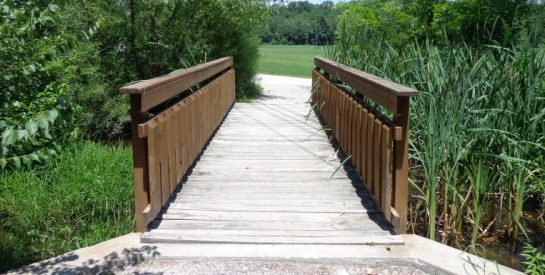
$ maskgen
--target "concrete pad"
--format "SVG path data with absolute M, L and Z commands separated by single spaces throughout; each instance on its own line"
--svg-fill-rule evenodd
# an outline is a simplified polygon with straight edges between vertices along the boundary
M 522 273 L 479 257 L 416 235 L 402 235 L 405 245 L 288 245 L 234 244 L 210 244 L 196 243 L 174 244 L 140 244 L 140 234 L 132 233 L 92 246 L 80 249 L 9 272 L 8 274 L 94 274 L 109 271 L 131 270 L 138 271 L 138 266 L 143 265 L 140 271 L 151 272 L 154 266 L 160 271 L 162 265 L 172 267 L 171 273 L 186 274 L 190 270 L 199 271 L 199 267 L 208 266 L 211 272 L 222 270 L 243 274 L 259 274 L 257 267 L 267 268 L 274 266 L 289 273 L 305 273 L 322 268 L 325 274 L 335 274 L 334 270 L 341 270 L 339 274 L 353 274 L 345 270 L 360 271 L 370 269 L 378 272 L 382 268 L 390 273 L 405 274 L 404 270 L 409 273 L 424 274 L 522 274 Z M 257 271 L 242 273 L 235 269 L 229 269 L 229 265 L 239 267 L 246 265 L 247 271 Z M 196 266 L 184 270 L 179 269 L 193 262 Z M 309 265 L 308 263 L 317 264 L 322 266 Z M 386 269 L 394 265 L 395 269 Z

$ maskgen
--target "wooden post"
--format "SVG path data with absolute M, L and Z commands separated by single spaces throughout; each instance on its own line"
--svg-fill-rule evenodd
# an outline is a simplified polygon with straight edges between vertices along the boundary
M 395 142 L 394 147 L 395 157 L 394 178 L 394 207 L 398 214 L 400 219 L 397 231 L 400 234 L 405 234 L 407 230 L 408 200 L 408 156 L 409 134 L 409 97 L 399 97 L 397 104 L 397 111 L 394 116 L 394 123 L 396 127 L 400 127 L 402 130 L 401 135 L 401 139 Z
M 147 220 L 143 213 L 150 202 L 149 197 L 149 185 L 147 171 L 147 149 L 146 138 L 140 138 L 138 135 L 138 124 L 145 122 L 148 116 L 148 112 L 141 112 L 142 100 L 141 94 L 131 94 L 130 97 L 131 132 L 132 136 L 133 158 L 134 193 L 135 205 L 135 228 L 136 232 L 145 232 L 147 228 Z

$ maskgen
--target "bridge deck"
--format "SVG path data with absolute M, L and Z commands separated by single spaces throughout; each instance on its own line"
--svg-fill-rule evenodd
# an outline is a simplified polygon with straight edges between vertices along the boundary
M 263 98 L 251 103 L 236 103 L 213 138 L 179 192 L 164 209 L 162 215 L 151 225 L 151 229 L 142 235 L 142 242 L 191 242 L 246 243 L 335 244 L 402 244 L 402 238 L 394 234 L 391 226 L 384 218 L 368 192 L 350 168 L 342 167 L 334 173 L 341 163 L 322 126 L 306 101 L 310 88 L 310 81 L 296 85 L 302 81 L 286 78 L 268 77 L 262 81 L 265 89 Z M 279 85 L 283 80 L 288 86 Z

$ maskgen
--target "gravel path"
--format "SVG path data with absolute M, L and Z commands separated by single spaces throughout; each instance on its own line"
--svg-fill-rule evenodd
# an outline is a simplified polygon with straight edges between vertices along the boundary
M 371 260 L 365 262 L 361 260 L 333 260 L 301 261 L 280 259 L 274 260 L 236 259 L 212 259 L 161 259 L 149 261 L 136 266 L 127 267 L 126 269 L 116 272 L 116 274 L 242 274 L 246 275 L 255 274 L 348 274 L 436 274 L 436 272 L 431 270 L 426 266 L 413 262 L 401 261 L 397 263 L 390 262 L 388 263 Z

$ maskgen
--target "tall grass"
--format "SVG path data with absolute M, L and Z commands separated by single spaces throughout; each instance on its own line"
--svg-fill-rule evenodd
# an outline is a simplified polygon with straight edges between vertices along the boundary
M 529 199 L 544 201 L 545 186 L 545 52 L 531 29 L 520 43 L 509 48 L 492 45 L 477 48 L 466 44 L 455 43 L 439 47 L 430 42 L 409 44 L 402 48 L 395 48 L 386 41 L 367 36 L 365 32 L 353 33 L 341 25 L 336 44 L 326 48 L 326 56 L 356 68 L 419 89 L 420 95 L 411 100 L 411 157 L 415 164 L 411 168 L 411 184 L 415 193 L 411 201 L 411 223 L 413 231 L 424 232 L 430 239 L 438 239 L 445 243 L 463 245 L 468 239 L 473 246 L 483 237 L 493 233 L 502 232 L 515 243 L 524 234 L 526 226 L 522 218 L 525 204 Z M 534 209 L 543 213 L 545 206 L 542 202 L 540 209 Z
M 0 172 L 0 272 L 19 266 L 54 256 L 75 249 L 91 245 L 133 231 L 133 206 L 131 150 L 120 145 L 111 146 L 88 142 L 66 145 L 59 158 L 33 170 L 4 172 Z

